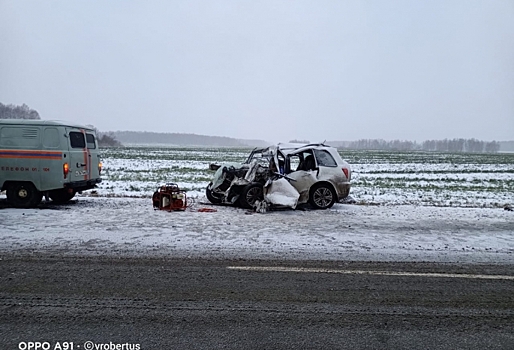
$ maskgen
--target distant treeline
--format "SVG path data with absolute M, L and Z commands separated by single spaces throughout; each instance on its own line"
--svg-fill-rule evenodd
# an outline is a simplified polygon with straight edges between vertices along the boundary
M 97 140 L 99 147 L 103 148 L 108 147 L 123 147 L 122 143 L 115 138 L 117 137 L 113 134 L 115 133 L 109 132 L 105 133 L 100 131 L 95 127 L 92 125 L 86 125 L 89 127 L 95 130 L 97 136 Z
M 16 106 L 11 104 L 7 105 L 0 103 L 0 119 L 26 119 L 39 120 L 41 119 L 38 112 L 29 108 L 25 103 L 21 106 Z M 99 131 L 94 126 L 88 125 L 96 131 L 98 139 L 99 147 L 118 147 L 123 146 L 115 137 L 112 133 L 103 133 Z
M 495 153 L 501 151 L 514 152 L 514 141 L 505 141 L 499 142 L 495 141 L 487 142 L 475 139 L 460 139 L 429 140 L 422 142 L 396 140 L 390 141 L 379 139 L 363 139 L 356 141 L 337 141 L 327 142 L 327 144 L 344 149 L 369 150 L 425 151 L 450 152 Z M 265 147 L 271 144 L 262 140 L 248 140 L 226 137 L 179 133 L 168 133 L 125 131 L 103 133 L 97 130 L 99 143 L 103 146 L 119 147 L 123 144 L 165 144 L 181 146 L 228 147 Z M 41 119 L 37 111 L 29 108 L 25 103 L 21 106 L 0 104 L 0 119 Z M 304 140 L 293 140 L 289 142 L 310 143 Z
M 241 140 L 229 137 L 211 136 L 193 134 L 175 133 L 140 132 L 130 131 L 117 131 L 112 134 L 116 139 L 125 144 L 167 144 L 179 146 L 193 146 L 218 147 L 253 147 L 259 144 L 268 145 L 264 141 L 256 140 Z
M 346 149 L 369 150 L 387 150 L 410 151 L 426 151 L 449 152 L 494 153 L 500 151 L 500 142 L 495 141 L 487 142 L 478 140 L 473 138 L 474 139 L 460 139 L 428 140 L 421 143 L 418 143 L 414 141 L 405 141 L 397 140 L 389 141 L 378 139 L 363 139 L 356 141 L 352 141 L 334 142 L 335 146 Z
M 489 142 L 482 141 L 475 139 L 464 139 L 460 139 L 428 140 L 420 143 L 413 141 L 403 141 L 399 140 L 387 141 L 380 139 L 363 139 L 356 141 L 333 141 L 327 142 L 327 144 L 344 149 L 371 150 L 424 151 L 447 152 L 452 152 L 495 153 L 501 151 L 505 151 L 509 152 L 514 150 L 511 146 L 514 142 L 499 142 L 495 141 Z M 270 143 L 262 140 L 252 140 L 238 139 L 227 137 L 211 136 L 191 134 L 125 131 L 116 131 L 108 134 L 113 138 L 125 144 L 166 144 L 180 146 L 226 147 L 265 147 L 270 145 Z M 292 140 L 289 142 L 306 143 L 310 143 L 305 140 Z
M 39 113 L 35 110 L 30 109 L 26 104 L 21 105 L 23 106 L 18 106 L 10 104 L 11 105 L 5 105 L 0 102 L 0 119 L 32 119 L 39 120 L 40 118 Z

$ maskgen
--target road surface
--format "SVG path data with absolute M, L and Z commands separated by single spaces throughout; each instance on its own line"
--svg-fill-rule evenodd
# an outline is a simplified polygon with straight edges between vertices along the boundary
M 4 255 L 0 261 L 0 345 L 4 350 L 27 349 L 38 344 L 40 348 L 61 349 L 376 349 L 514 349 L 514 270 L 512 265 L 487 265 L 410 262 L 401 263 L 369 262 L 246 260 L 214 260 L 155 258 L 61 257 Z

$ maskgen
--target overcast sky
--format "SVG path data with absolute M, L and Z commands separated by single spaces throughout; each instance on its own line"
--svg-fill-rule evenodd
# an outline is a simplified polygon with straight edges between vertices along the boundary
M 0 0 L 0 103 L 26 105 L 38 111 L 42 119 L 59 119 L 94 125 L 102 131 L 122 130 L 176 132 L 258 139 L 274 142 L 301 139 L 313 141 L 371 138 L 417 140 L 464 137 L 486 140 L 514 140 L 514 0 L 434 0 L 420 1 L 268 0 L 135 1 L 81 0 L 44 1 L 36 0 Z

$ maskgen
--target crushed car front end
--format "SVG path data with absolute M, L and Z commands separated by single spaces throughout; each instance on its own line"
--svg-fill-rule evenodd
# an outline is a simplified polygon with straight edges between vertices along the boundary
M 289 207 L 294 209 L 299 204 L 309 203 L 316 209 L 326 209 L 331 207 L 334 203 L 342 200 L 348 196 L 350 189 L 351 172 L 350 167 L 340 156 L 337 149 L 323 144 L 310 144 L 306 145 L 290 144 L 279 144 L 278 145 L 253 150 L 245 162 L 241 164 L 230 164 L 219 166 L 211 182 L 206 189 L 206 196 L 213 204 L 227 204 L 239 206 L 244 208 L 273 207 Z

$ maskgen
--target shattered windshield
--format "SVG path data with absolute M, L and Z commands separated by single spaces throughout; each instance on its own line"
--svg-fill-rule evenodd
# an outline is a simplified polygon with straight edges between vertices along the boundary
M 273 154 L 271 150 L 268 148 L 264 149 L 260 149 L 252 151 L 252 152 L 245 163 L 249 164 L 255 161 L 262 166 L 267 167 L 269 167 L 270 160 L 273 158 Z

